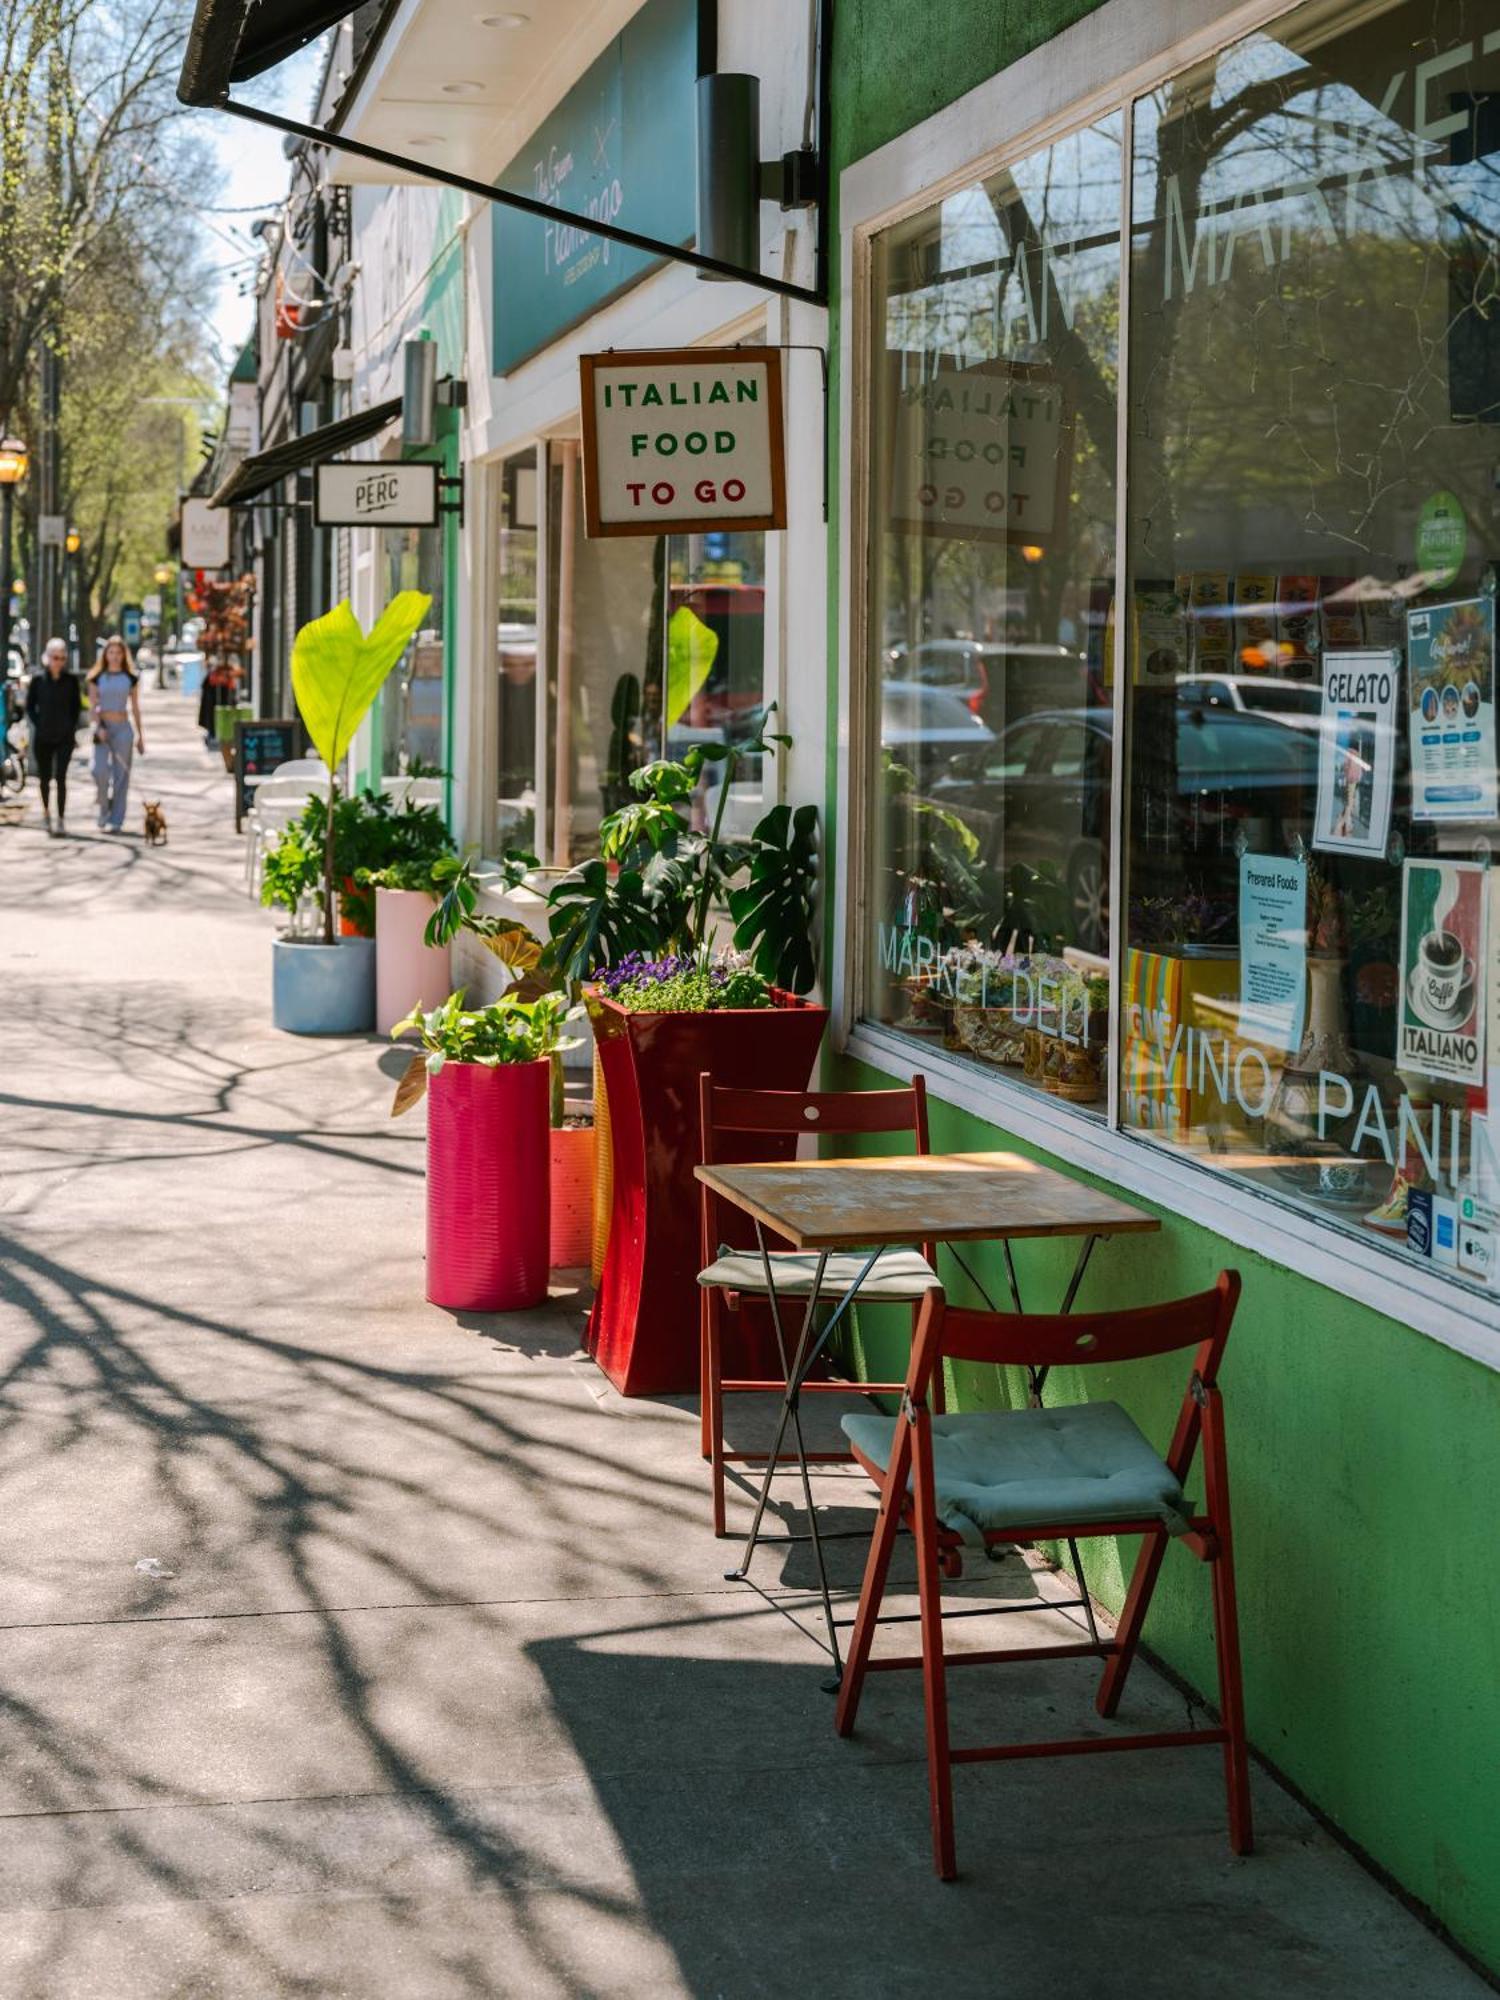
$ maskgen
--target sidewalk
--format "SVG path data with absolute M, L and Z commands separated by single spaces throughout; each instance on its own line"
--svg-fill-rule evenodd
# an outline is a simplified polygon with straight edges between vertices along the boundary
M 10 2000 L 224 1996 L 430 2000 L 493 1995 L 894 1996 L 913 1989 L 1015 2000 L 1274 1995 L 1450 2000 L 1489 1992 L 1268 1780 L 1256 1774 L 1257 1855 L 1229 1856 L 1217 1754 L 1077 1759 L 958 1773 L 959 1884 L 931 1877 L 917 1677 L 876 1677 L 854 1742 L 834 1738 L 801 1553 L 769 1549 L 758 1561 L 769 1600 L 725 1583 L 690 1406 L 621 1401 L 580 1353 L 581 1299 L 566 1289 L 537 1315 L 463 1320 L 423 1304 L 421 1115 L 388 1122 L 395 1054 L 373 1043 L 295 1041 L 269 1028 L 269 918 L 242 897 L 228 782 L 177 693 L 149 690 L 127 838 L 94 837 L 85 769 L 67 843 L 47 842 L 34 789 L 21 823 L 0 825 L 0 902 L 6 950 L 0 1191 L 0 1513 L 7 1554 L 0 1646 L 0 1991 Z M 955 1733 L 985 1708 L 1018 1734 L 1086 1709 L 1089 1668 L 1066 1662 L 956 1677 Z M 1121 1722 L 1183 1716 L 1183 1698 L 1140 1668 Z M 1041 1599 L 1052 1581 L 1012 1557 L 972 1589 Z M 171 844 L 148 852 L 138 838 L 143 797 L 165 802 Z M 1018 1644 L 1057 1625 L 1041 1609 L 1009 1620 Z M 865 1488 L 852 1480 L 830 1498 L 864 1509 Z M 857 1576 L 858 1544 L 844 1543 L 840 1575 Z

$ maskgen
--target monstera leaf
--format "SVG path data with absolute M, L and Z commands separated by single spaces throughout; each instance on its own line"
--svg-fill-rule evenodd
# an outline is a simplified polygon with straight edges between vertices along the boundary
M 313 744 L 331 772 L 338 766 L 384 681 L 419 628 L 430 607 L 431 596 L 414 590 L 397 593 L 368 634 L 363 632 L 347 599 L 298 631 L 292 648 L 291 673 L 296 703 Z
M 815 982 L 816 962 L 812 936 L 817 873 L 817 808 L 778 804 L 760 821 L 752 836 L 753 855 L 747 885 L 730 891 L 727 902 L 735 922 L 734 941 L 739 948 L 751 952 L 756 969 L 774 983 L 796 993 L 806 993 Z

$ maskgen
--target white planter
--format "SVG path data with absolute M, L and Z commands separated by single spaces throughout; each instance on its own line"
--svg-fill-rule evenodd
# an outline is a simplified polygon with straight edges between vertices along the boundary
M 437 905 L 425 892 L 378 889 L 376 893 L 376 1026 L 379 1033 L 388 1035 L 393 1026 L 419 1006 L 431 1010 L 446 1000 L 453 988 L 449 947 L 428 947 L 423 935 Z
M 345 937 L 333 945 L 277 938 L 273 943 L 273 1025 L 282 1031 L 308 1035 L 367 1034 L 373 1025 L 375 993 L 373 940 Z

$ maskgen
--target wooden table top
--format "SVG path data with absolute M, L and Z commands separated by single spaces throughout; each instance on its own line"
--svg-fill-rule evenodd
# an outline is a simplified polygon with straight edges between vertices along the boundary
M 1148 1232 L 1160 1228 L 1159 1218 L 1036 1162 L 1005 1152 L 805 1160 L 767 1165 L 698 1165 L 697 1178 L 798 1249 L 819 1250 L 883 1244 Z

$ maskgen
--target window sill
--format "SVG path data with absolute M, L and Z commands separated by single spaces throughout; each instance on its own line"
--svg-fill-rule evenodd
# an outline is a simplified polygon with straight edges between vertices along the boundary
M 1374 1237 L 1353 1239 L 1318 1216 L 1304 1214 L 1241 1182 L 1231 1181 L 1142 1139 L 1108 1129 L 1103 1121 L 1024 1085 L 985 1073 L 940 1047 L 863 1020 L 850 1029 L 840 1052 L 903 1078 L 920 1069 L 934 1098 L 985 1118 L 1022 1140 L 1151 1203 L 1362 1304 L 1490 1368 L 1500 1369 L 1500 1300 L 1461 1286 L 1443 1275 L 1414 1266 Z M 1351 1256 L 1354 1248 L 1367 1249 L 1369 1256 Z

